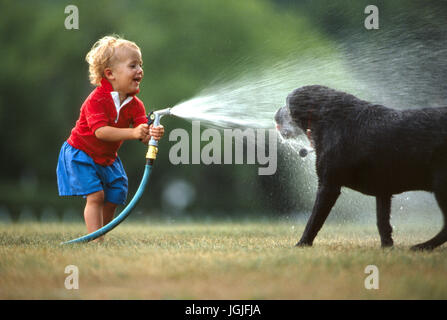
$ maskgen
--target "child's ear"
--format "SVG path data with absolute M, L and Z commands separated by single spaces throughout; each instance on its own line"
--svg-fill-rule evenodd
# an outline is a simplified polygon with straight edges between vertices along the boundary
M 115 80 L 115 78 L 111 69 L 109 68 L 105 68 L 104 71 L 104 75 L 106 79 L 111 80 Z

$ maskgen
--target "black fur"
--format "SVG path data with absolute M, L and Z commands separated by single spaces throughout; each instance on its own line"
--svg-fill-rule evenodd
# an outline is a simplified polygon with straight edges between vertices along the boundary
M 393 195 L 412 190 L 421 190 L 433 192 L 444 217 L 443 229 L 429 241 L 416 245 L 411 249 L 433 249 L 447 241 L 447 107 L 412 110 L 397 110 L 374 104 L 361 100 L 352 95 L 322 86 L 314 85 L 297 89 L 287 96 L 286 106 L 279 109 L 275 116 L 278 128 L 284 137 L 294 137 L 303 131 L 310 129 L 310 136 L 316 152 L 316 170 L 318 178 L 318 190 L 312 213 L 298 246 L 311 245 L 339 196 L 341 187 L 347 187 L 367 195 L 375 196 L 377 205 L 377 224 L 383 248 L 393 245 L 390 217 L 391 200 Z

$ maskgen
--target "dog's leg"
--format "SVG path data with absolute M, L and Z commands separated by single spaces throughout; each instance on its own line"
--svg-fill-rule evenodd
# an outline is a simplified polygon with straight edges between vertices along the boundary
M 337 199 L 340 194 L 340 187 L 336 186 L 320 185 L 318 189 L 316 198 L 312 213 L 307 224 L 303 234 L 300 240 L 296 246 L 311 246 L 314 239 L 324 223 L 331 210 Z
M 388 247 L 393 246 L 393 242 L 391 234 L 392 234 L 392 227 L 390 223 L 391 200 L 391 196 L 387 195 L 388 196 L 377 196 L 376 199 L 377 224 L 378 229 L 381 240 L 381 247 Z
M 410 248 L 413 250 L 431 250 L 441 245 L 447 241 L 447 188 L 443 186 L 440 190 L 435 190 L 435 197 L 443 215 L 443 223 L 444 221 L 443 227 L 437 235 L 431 239 L 423 243 L 418 244 Z

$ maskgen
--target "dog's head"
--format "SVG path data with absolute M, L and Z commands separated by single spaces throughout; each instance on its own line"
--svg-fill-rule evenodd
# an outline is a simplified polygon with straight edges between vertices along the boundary
M 300 87 L 293 91 L 287 96 L 286 105 L 282 107 L 276 112 L 275 117 L 276 126 L 280 133 L 285 138 L 294 138 L 308 130 L 314 130 L 318 122 L 322 120 L 327 112 L 332 112 L 337 108 L 344 109 L 343 105 L 349 102 L 350 99 L 355 97 L 349 95 L 349 99 L 347 99 L 348 95 L 329 88 L 324 86 L 316 85 Z
M 281 135 L 285 138 L 294 138 L 310 129 L 311 123 L 315 118 L 317 116 L 314 111 L 320 106 L 323 101 L 318 101 L 318 97 L 322 96 L 322 91 L 326 92 L 330 88 L 314 85 L 316 86 L 307 86 L 296 89 L 287 96 L 286 101 L 286 105 L 282 107 L 276 112 L 275 117 L 276 126 Z

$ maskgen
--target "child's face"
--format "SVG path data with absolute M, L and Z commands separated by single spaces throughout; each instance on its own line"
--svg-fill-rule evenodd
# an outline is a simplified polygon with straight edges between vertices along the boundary
M 121 47 L 116 50 L 112 65 L 110 68 L 111 71 L 107 77 L 110 81 L 115 91 L 119 92 L 122 95 L 132 95 L 138 93 L 139 89 L 139 85 L 143 77 L 142 60 L 140 51 L 131 47 Z

